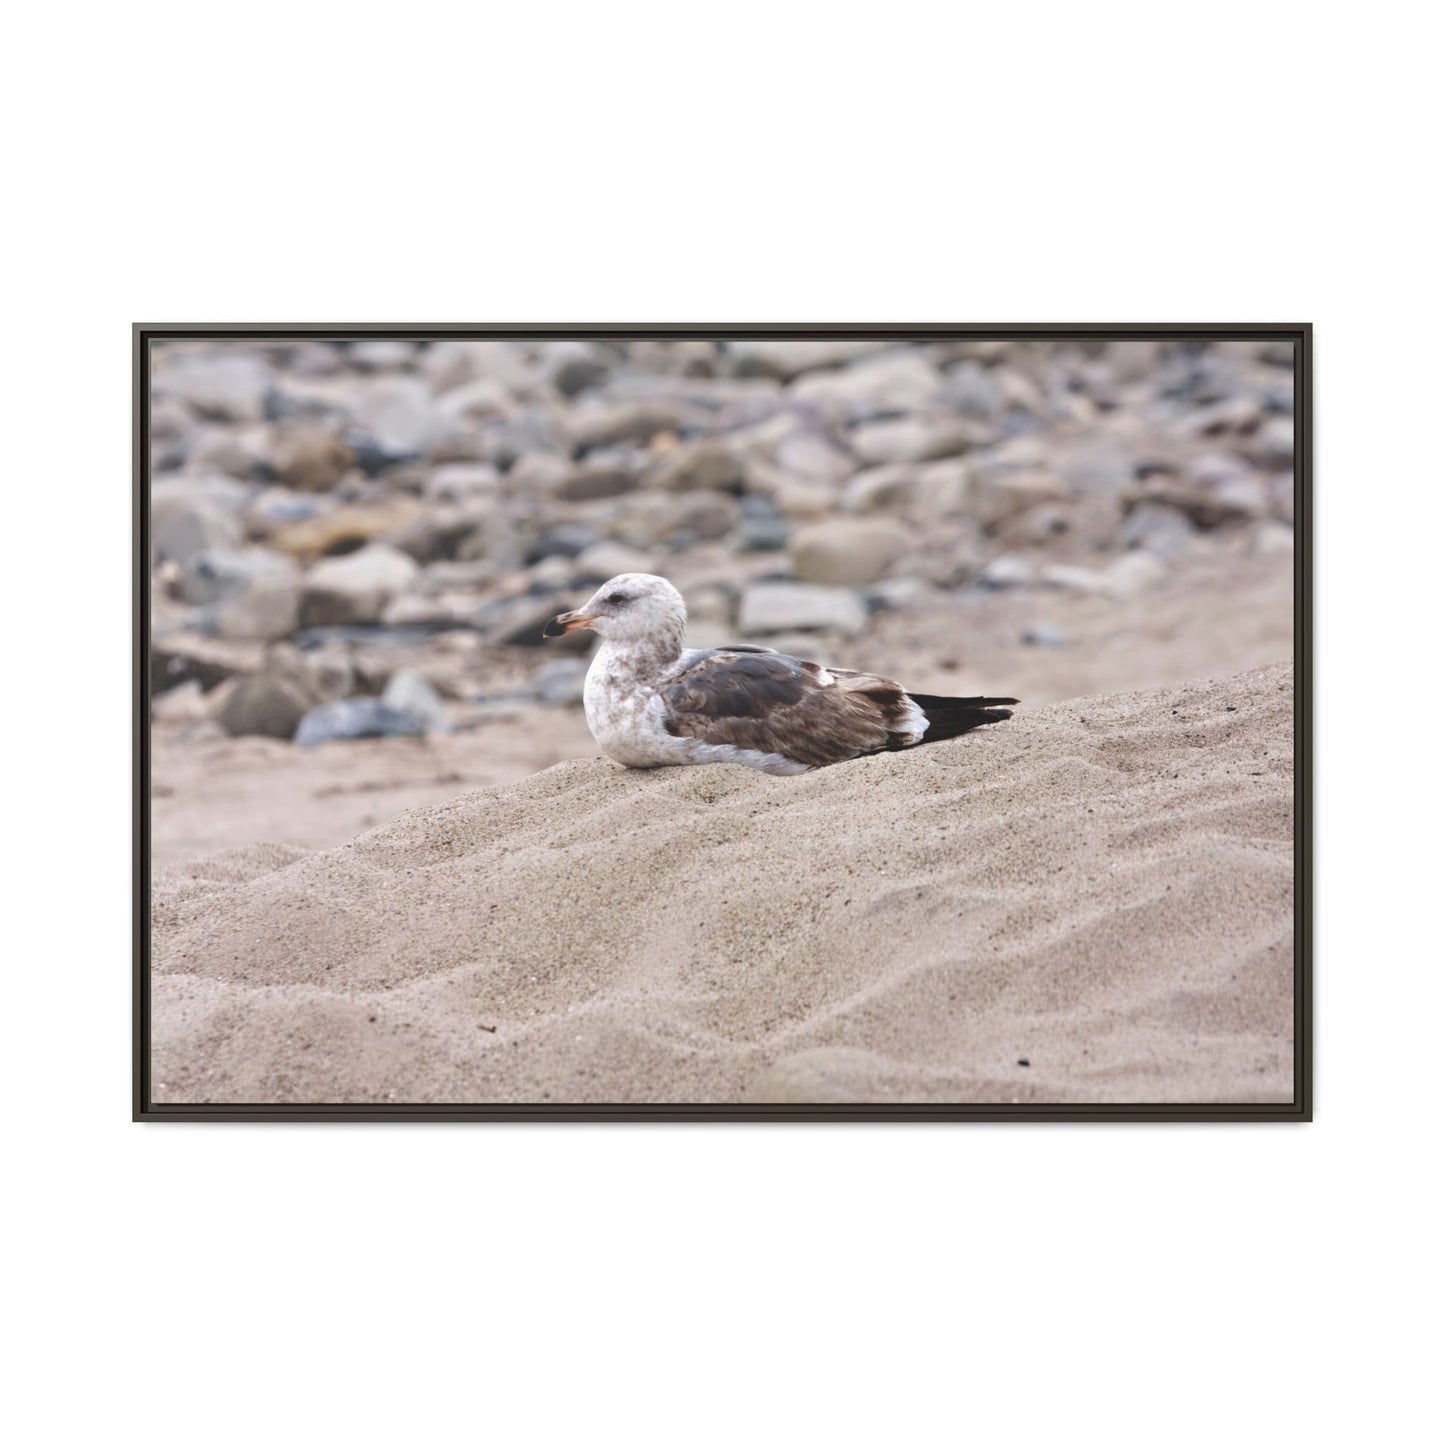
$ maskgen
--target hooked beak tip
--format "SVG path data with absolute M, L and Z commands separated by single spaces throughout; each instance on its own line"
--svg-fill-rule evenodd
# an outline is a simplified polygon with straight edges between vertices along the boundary
M 592 625 L 594 618 L 590 615 L 577 612 L 563 613 L 547 622 L 543 630 L 543 638 L 557 637 Z

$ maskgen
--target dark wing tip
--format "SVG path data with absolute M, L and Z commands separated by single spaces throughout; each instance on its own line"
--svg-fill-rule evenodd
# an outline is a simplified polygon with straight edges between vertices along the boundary
M 908 697 L 925 710 L 960 710 L 996 707 L 1005 707 L 1018 705 L 1020 700 L 1012 697 L 954 697 L 913 693 L 909 693 Z

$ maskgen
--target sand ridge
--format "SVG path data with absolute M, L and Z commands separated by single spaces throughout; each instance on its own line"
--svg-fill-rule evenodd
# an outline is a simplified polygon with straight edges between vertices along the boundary
M 153 894 L 154 1097 L 167 1102 L 592 1101 L 1288 1101 L 1292 1085 L 1292 667 L 1283 663 L 1216 680 L 1021 709 L 1009 723 L 939 744 L 781 779 L 730 766 L 630 772 L 599 758 L 562 763 L 521 782 L 417 809 L 324 853 L 274 846 L 242 850 L 161 873 Z

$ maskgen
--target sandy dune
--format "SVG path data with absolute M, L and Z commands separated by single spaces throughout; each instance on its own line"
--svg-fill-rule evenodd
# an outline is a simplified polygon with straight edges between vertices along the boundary
M 154 1076 L 157 1101 L 1288 1101 L 1292 1050 L 1292 667 L 1285 663 L 1214 681 L 1051 704 L 959 740 L 780 780 L 732 766 L 631 773 L 598 758 L 564 762 L 521 782 L 417 809 L 326 853 L 268 844 L 177 867 L 159 875 L 154 900 Z

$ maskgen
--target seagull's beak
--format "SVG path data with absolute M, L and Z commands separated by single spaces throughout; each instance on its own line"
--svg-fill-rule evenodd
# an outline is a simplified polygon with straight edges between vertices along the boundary
M 590 627 L 595 620 L 595 616 L 578 610 L 561 614 L 549 621 L 544 628 L 543 634 L 545 638 L 557 637 L 577 630 Z

